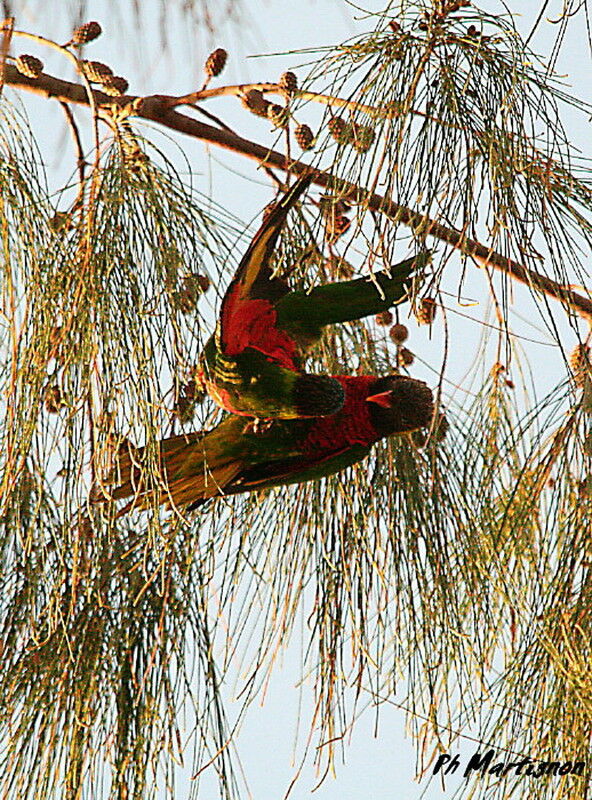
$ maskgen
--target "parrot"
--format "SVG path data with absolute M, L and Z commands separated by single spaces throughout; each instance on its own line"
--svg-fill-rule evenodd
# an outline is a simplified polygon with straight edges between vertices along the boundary
M 118 516 L 149 506 L 155 493 L 159 492 L 159 503 L 191 511 L 212 498 L 313 480 L 331 475 L 364 459 L 370 452 L 373 445 L 384 437 L 410 432 L 430 425 L 434 412 L 432 392 L 424 382 L 399 374 L 383 376 L 332 376 L 343 389 L 345 400 L 342 409 L 331 416 L 291 420 L 274 420 L 263 431 L 253 432 L 251 425 L 238 415 L 228 414 L 214 429 L 169 437 L 158 444 L 163 484 L 159 487 L 144 487 L 141 475 L 142 448 L 123 451 L 109 481 L 112 488 L 108 495 L 114 501 L 133 498 L 118 512 Z
M 302 177 L 285 193 L 257 232 L 240 263 L 223 299 L 215 333 L 207 342 L 201 355 L 196 376 L 198 381 L 218 405 L 234 414 L 264 419 L 290 419 L 329 416 L 339 411 L 345 400 L 342 384 L 332 376 L 303 373 L 302 363 L 307 353 L 320 338 L 323 326 L 350 321 L 386 310 L 407 294 L 405 283 L 414 267 L 426 262 L 428 254 L 422 253 L 395 266 L 390 273 L 376 272 L 371 280 L 364 278 L 319 286 L 309 291 L 292 291 L 284 279 L 273 275 L 271 259 L 279 236 L 290 210 L 309 185 L 313 177 L 309 174 Z

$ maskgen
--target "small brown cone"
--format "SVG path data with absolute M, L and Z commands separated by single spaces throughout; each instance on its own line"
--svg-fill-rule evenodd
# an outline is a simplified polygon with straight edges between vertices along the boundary
M 374 141 L 375 137 L 374 129 L 370 126 L 352 126 L 352 145 L 355 150 L 360 153 L 365 153 L 370 149 Z
M 288 127 L 289 119 L 289 113 L 285 107 L 278 104 L 269 103 L 267 110 L 267 116 L 275 127 L 284 129 Z
M 432 435 L 435 441 L 438 442 L 442 441 L 445 438 L 450 427 L 450 425 L 444 413 L 440 413 L 436 422 Z
M 202 293 L 205 293 L 210 288 L 211 284 L 210 278 L 206 274 L 196 273 L 195 275 L 195 279 Z
M 39 77 L 43 71 L 44 65 L 42 61 L 36 57 L 28 54 L 24 54 L 19 56 L 18 56 L 15 62 L 15 66 L 20 73 L 32 79 L 35 79 Z
M 332 137 L 340 144 L 346 144 L 352 141 L 353 133 L 352 126 L 340 117 L 332 117 L 327 124 Z
M 415 358 L 412 352 L 405 347 L 401 347 L 398 351 L 397 356 L 397 361 L 400 366 L 411 366 L 414 362 Z
M 80 62 L 80 69 L 90 82 L 100 83 L 104 83 L 105 80 L 113 76 L 113 72 L 109 66 L 101 62 L 95 61 L 85 61 Z
M 76 45 L 82 45 L 92 41 L 99 37 L 102 33 L 102 29 L 99 23 L 95 21 L 91 21 L 80 26 L 73 31 L 72 42 Z
M 392 324 L 393 320 L 393 316 L 392 312 L 386 310 L 381 312 L 375 316 L 375 321 L 378 325 L 386 327 Z
M 181 423 L 189 422 L 193 417 L 195 413 L 195 408 L 197 404 L 203 402 L 205 394 L 198 386 L 195 380 L 191 379 L 186 383 L 182 384 L 179 388 L 178 394 L 174 409 L 175 415 Z
M 44 404 L 47 411 L 53 414 L 57 413 L 65 406 L 61 390 L 57 384 L 55 384 L 46 388 L 44 396 Z
M 351 225 L 351 220 L 344 215 L 335 215 L 334 217 L 329 219 L 327 223 L 327 237 L 328 241 L 333 242 L 335 241 L 347 232 Z
M 569 360 L 570 367 L 573 374 L 574 380 L 577 386 L 584 387 L 587 378 L 592 378 L 592 363 L 590 355 L 590 347 L 586 344 L 578 344 L 574 349 L 570 355 Z
M 332 255 L 325 263 L 325 269 L 332 275 L 339 279 L 345 280 L 349 280 L 354 277 L 355 272 L 352 266 L 343 258 L 339 256 Z
M 193 418 L 195 411 L 195 404 L 187 397 L 183 395 L 178 397 L 174 407 L 174 413 L 178 420 L 183 424 L 187 423 Z
M 422 299 L 416 313 L 417 322 L 421 325 L 433 324 L 437 311 L 437 306 L 436 301 L 432 298 L 427 297 Z
M 226 64 L 228 55 L 226 50 L 222 48 L 218 48 L 209 55 L 204 66 L 204 71 L 208 77 L 216 77 L 222 72 Z
M 72 227 L 71 222 L 72 218 L 70 213 L 65 212 L 57 212 L 47 221 L 51 230 L 57 233 L 67 231 Z
M 403 324 L 397 323 L 389 330 L 389 335 L 393 342 L 397 344 L 401 344 L 408 339 L 409 332 L 407 327 Z
M 294 136 L 299 146 L 302 150 L 310 150 L 314 145 L 314 135 L 310 127 L 304 123 L 296 127 L 294 131 Z
M 268 113 L 268 109 L 271 103 L 265 99 L 262 92 L 255 89 L 251 89 L 243 95 L 241 99 L 242 105 L 254 114 L 263 117 L 267 117 Z
M 183 278 L 181 289 L 173 294 L 174 305 L 184 314 L 188 314 L 195 310 L 199 298 L 203 291 L 202 286 L 206 284 L 204 279 L 208 280 L 207 286 L 209 287 L 209 279 L 205 276 L 194 273 Z
M 197 298 L 195 294 L 191 289 L 183 288 L 173 293 L 173 304 L 182 314 L 189 314 L 195 310 L 197 301 Z
M 101 87 L 104 93 L 110 96 L 120 96 L 126 94 L 129 87 L 128 81 L 124 77 L 112 75 L 113 76 L 106 76 L 102 82 Z
M 298 88 L 297 76 L 292 71 L 285 71 L 280 77 L 278 84 L 287 100 L 294 96 Z

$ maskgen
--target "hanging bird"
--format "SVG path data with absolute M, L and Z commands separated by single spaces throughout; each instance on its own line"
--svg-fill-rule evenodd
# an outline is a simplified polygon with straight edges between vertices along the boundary
M 325 416 L 337 413 L 344 403 L 343 388 L 339 381 L 329 376 L 303 373 L 302 366 L 305 355 L 319 339 L 324 325 L 350 321 L 386 310 L 406 295 L 406 282 L 414 266 L 427 260 L 427 254 L 423 253 L 394 267 L 390 276 L 383 272 L 376 273 L 371 281 L 365 278 L 320 286 L 309 292 L 291 291 L 285 280 L 273 275 L 271 260 L 278 238 L 290 210 L 311 182 L 311 176 L 304 176 L 284 195 L 256 234 L 241 262 L 223 300 L 215 335 L 206 343 L 201 359 L 198 377 L 217 404 L 232 413 L 264 419 L 281 418 L 286 419 Z
M 366 376 L 361 377 L 339 376 L 334 378 L 342 388 L 346 400 L 342 409 L 331 417 L 288 421 L 278 420 L 257 434 L 237 415 L 229 415 L 212 430 L 171 437 L 159 443 L 163 483 L 160 488 L 159 502 L 191 510 L 213 497 L 241 493 L 279 485 L 309 481 L 333 474 L 365 458 L 375 443 L 386 436 L 409 432 L 429 425 L 433 415 L 433 394 L 424 382 L 401 375 L 392 375 L 384 377 Z M 148 489 L 143 485 L 140 468 L 142 448 L 122 455 L 110 483 L 119 485 L 110 493 L 113 500 L 133 498 L 118 514 L 149 506 L 157 488 Z

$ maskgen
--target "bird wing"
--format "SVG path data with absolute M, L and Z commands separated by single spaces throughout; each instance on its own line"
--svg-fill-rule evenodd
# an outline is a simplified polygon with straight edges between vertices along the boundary
M 247 347 L 262 349 L 259 345 L 265 346 L 275 324 L 274 302 L 289 292 L 289 288 L 283 280 L 272 277 L 271 259 L 279 236 L 290 210 L 309 185 L 313 176 L 309 174 L 302 177 L 284 194 L 256 234 L 241 261 L 222 302 L 219 325 L 217 329 L 218 348 L 225 354 L 236 355 Z
M 298 456 L 256 465 L 249 469 L 243 470 L 236 480 L 226 486 L 225 494 L 233 494 L 265 488 L 274 486 L 305 482 L 334 474 L 360 461 L 370 453 L 372 447 L 358 444 L 343 447 L 330 453 L 322 453 L 315 457 L 307 456 Z
M 293 291 L 279 300 L 275 307 L 278 327 L 285 331 L 299 342 L 301 354 L 306 352 L 319 340 L 323 326 L 361 319 L 388 309 L 408 296 L 412 274 L 421 270 L 429 260 L 430 254 L 425 251 L 392 267 L 389 273 L 380 271 L 367 278 L 325 284 L 306 291 Z

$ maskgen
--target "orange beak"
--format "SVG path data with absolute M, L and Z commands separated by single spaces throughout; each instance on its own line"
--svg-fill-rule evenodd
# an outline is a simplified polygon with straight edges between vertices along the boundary
M 384 392 L 369 396 L 366 399 L 367 402 L 373 402 L 384 408 L 391 408 L 391 403 L 392 389 Z

